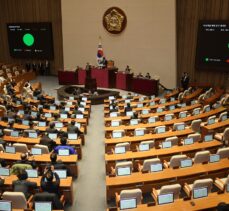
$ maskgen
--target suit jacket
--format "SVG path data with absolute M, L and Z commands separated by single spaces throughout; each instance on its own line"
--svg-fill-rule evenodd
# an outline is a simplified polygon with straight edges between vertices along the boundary
M 51 151 L 52 151 L 56 145 L 56 142 L 51 139 L 47 136 L 43 136 L 40 140 L 40 144 L 43 145 L 48 146 L 50 152 Z
M 56 181 L 50 182 L 46 181 L 46 175 L 44 174 L 41 179 L 41 186 L 42 190 L 47 192 L 50 193 L 55 193 L 59 194 L 59 191 L 60 179 L 57 173 L 53 172 L 55 173 L 53 173 L 55 178 L 56 178 Z
M 32 182 L 25 180 L 16 180 L 15 182 L 14 180 L 12 184 L 14 192 L 23 192 L 26 198 L 28 199 L 30 195 L 29 192 L 30 189 L 35 188 L 37 187 L 37 183 L 36 182 Z
M 46 131 L 48 133 L 58 133 L 58 130 L 55 128 L 47 128 Z
M 67 132 L 71 133 L 75 133 L 75 132 L 77 128 L 75 125 L 69 125 L 67 128 Z
M 51 201 L 52 203 L 52 209 L 59 210 L 64 210 L 63 205 L 60 200 L 58 195 L 54 193 L 44 192 L 40 192 L 42 193 L 36 193 L 33 198 L 34 202 L 44 201 Z M 34 205 L 36 203 L 33 203 L 33 204 Z

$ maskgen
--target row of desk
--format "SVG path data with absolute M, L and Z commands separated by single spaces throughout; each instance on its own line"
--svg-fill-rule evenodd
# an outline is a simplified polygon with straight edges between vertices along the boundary
M 91 71 L 91 77 L 96 79 L 97 83 L 97 86 L 103 88 L 115 88 L 134 92 L 146 95 L 158 95 L 158 92 L 159 80 L 151 80 L 143 78 L 139 78 L 133 77 L 133 74 L 127 74 L 123 72 L 117 72 L 117 69 L 110 69 L 106 68 L 104 69 L 92 68 Z M 77 71 L 67 71 L 59 70 L 58 73 L 59 84 L 64 85 L 83 85 L 85 84 L 86 74 L 86 70 L 82 69 L 81 69 Z

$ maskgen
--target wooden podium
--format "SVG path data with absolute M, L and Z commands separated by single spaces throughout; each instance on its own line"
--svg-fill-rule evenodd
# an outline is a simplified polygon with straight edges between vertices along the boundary
M 97 90 L 97 84 L 96 79 L 91 77 L 91 68 L 88 70 L 86 70 L 85 86 L 85 89 L 92 92 L 92 93 Z

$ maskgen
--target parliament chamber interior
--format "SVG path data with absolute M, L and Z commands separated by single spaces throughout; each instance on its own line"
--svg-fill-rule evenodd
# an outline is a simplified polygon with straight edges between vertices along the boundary
M 0 7 L 0 184 L 0 211 L 20 211 L 24 210 L 47 211 L 120 211 L 154 211 L 166 210 L 189 211 L 200 210 L 225 211 L 229 210 L 229 38 L 229 0 L 130 0 L 113 2 L 109 0 L 82 1 L 78 0 L 0 0 Z

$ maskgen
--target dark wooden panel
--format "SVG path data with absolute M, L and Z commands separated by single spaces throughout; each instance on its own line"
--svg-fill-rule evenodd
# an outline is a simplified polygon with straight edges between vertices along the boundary
M 220 71 L 213 71 L 195 70 L 195 56 L 198 26 L 198 21 L 202 19 L 215 20 L 229 20 L 229 0 L 176 0 L 177 26 L 177 80 L 179 85 L 182 72 L 185 71 L 189 73 L 191 77 L 192 81 L 203 82 L 208 82 L 214 84 L 212 85 L 225 86 L 228 82 L 228 74 L 224 72 Z
M 61 0 L 1 0 L 0 3 L 0 47 L 1 45 L 0 54 L 0 61 L 5 62 L 18 63 L 22 63 L 26 60 L 15 59 L 11 58 L 9 53 L 8 44 L 6 23 L 15 22 L 52 22 L 53 37 L 54 55 L 54 59 L 51 63 L 51 70 L 52 74 L 57 74 L 58 69 L 63 69 L 63 55 L 62 28 L 61 5 Z

